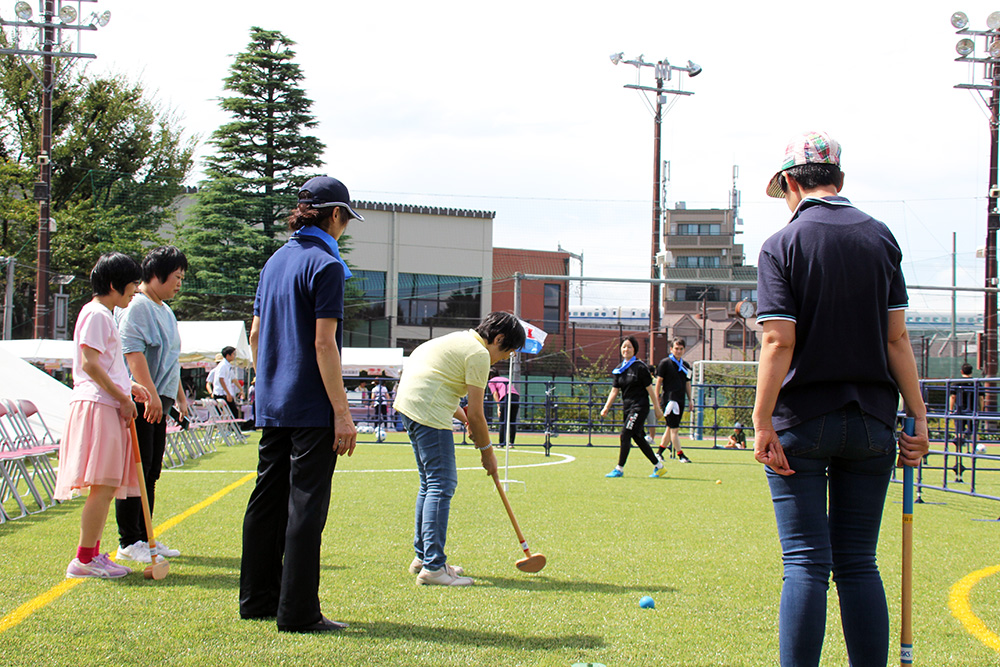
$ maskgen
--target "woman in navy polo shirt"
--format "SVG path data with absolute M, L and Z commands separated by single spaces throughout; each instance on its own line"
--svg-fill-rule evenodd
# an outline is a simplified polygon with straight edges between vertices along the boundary
M 624 424 L 620 434 L 620 450 L 618 464 L 606 477 L 613 478 L 622 477 L 633 440 L 654 466 L 652 477 L 659 477 L 663 468 L 663 459 L 653 452 L 645 437 L 644 429 L 651 398 L 655 411 L 656 419 L 663 420 L 663 414 L 653 390 L 651 375 L 647 366 L 636 357 L 637 341 L 632 335 L 622 340 L 621 355 L 624 360 L 612 373 L 613 385 L 605 405 L 600 413 L 602 417 L 606 416 L 620 392 L 622 396 L 624 409 Z
M 262 428 L 256 485 L 248 502 L 244 523 L 240 586 L 240 613 L 242 618 L 276 618 L 279 632 L 330 632 L 347 626 L 322 616 L 318 595 L 321 539 L 330 502 L 332 476 L 338 455 L 352 455 L 356 442 L 356 430 L 349 411 L 340 362 L 345 281 L 351 274 L 339 255 L 338 241 L 351 219 L 364 220 L 352 209 L 347 188 L 338 180 L 323 176 L 307 180 L 299 194 L 299 204 L 287 221 L 293 233 L 287 243 L 273 254 L 262 270 L 255 301 L 250 340 L 257 375 L 255 395 L 256 425 Z

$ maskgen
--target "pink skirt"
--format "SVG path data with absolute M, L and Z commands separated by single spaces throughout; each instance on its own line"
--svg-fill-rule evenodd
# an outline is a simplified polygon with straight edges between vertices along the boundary
M 92 401 L 75 401 L 70 403 L 70 408 L 59 450 L 59 465 L 55 490 L 55 497 L 62 500 L 71 498 L 74 490 L 97 485 L 116 487 L 115 497 L 120 499 L 140 495 L 137 472 L 132 450 L 130 430 L 116 408 Z

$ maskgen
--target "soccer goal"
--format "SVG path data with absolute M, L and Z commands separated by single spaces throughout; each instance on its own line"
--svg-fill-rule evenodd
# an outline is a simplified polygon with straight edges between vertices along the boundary
M 752 426 L 752 414 L 755 396 L 758 361 L 709 361 L 694 362 L 692 384 L 694 403 L 691 407 L 691 437 L 696 440 L 725 440 L 738 421 L 750 436 Z

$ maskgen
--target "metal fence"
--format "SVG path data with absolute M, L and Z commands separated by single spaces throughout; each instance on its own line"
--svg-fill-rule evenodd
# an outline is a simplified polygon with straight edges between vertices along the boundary
M 1000 472 L 1000 456 L 987 453 L 987 445 L 1000 446 L 1000 378 L 921 380 L 921 389 L 927 406 L 931 450 L 916 474 L 917 502 L 922 502 L 922 490 L 934 490 L 999 501 L 996 473 Z M 544 380 L 530 378 L 519 381 L 520 408 L 516 424 L 519 433 L 543 434 L 546 455 L 552 446 L 618 446 L 617 443 L 595 441 L 594 436 L 615 434 L 620 430 L 623 418 L 621 401 L 616 401 L 606 417 L 599 415 L 612 385 L 606 381 Z M 749 442 L 753 436 L 751 418 L 755 389 L 753 384 L 695 384 L 693 388 L 694 405 L 689 406 L 682 432 L 695 441 L 684 448 L 714 448 L 725 444 L 737 421 L 741 424 Z M 356 422 L 376 426 L 382 422 L 370 399 L 355 399 L 351 409 Z M 497 429 L 496 406 L 487 394 L 485 411 L 493 429 Z M 558 440 L 559 434 L 574 434 L 588 437 L 584 444 L 572 444 Z M 403 430 L 391 407 L 385 419 L 390 430 Z

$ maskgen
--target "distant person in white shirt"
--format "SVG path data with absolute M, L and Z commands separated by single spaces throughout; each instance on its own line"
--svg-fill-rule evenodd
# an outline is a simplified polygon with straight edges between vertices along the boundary
M 231 346 L 227 346 L 222 349 L 223 360 L 214 370 L 214 381 L 212 394 L 213 398 L 225 400 L 234 418 L 238 418 L 239 414 L 236 402 L 236 397 L 239 393 L 235 377 L 236 373 L 232 363 L 237 351 Z

